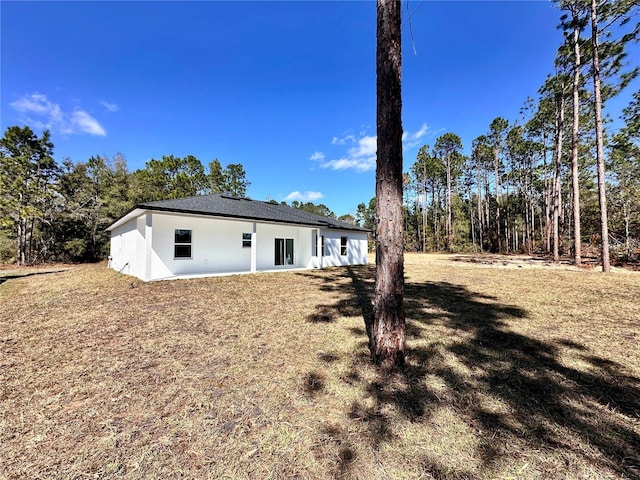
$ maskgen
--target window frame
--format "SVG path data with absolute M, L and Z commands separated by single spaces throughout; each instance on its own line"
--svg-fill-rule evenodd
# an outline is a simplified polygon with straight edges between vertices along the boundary
M 173 244 L 174 248 L 174 260 L 193 259 L 193 229 L 176 228 L 174 231 L 174 240 Z M 178 249 L 188 248 L 188 255 L 184 254 L 185 253 L 179 254 Z M 187 235 L 187 233 L 183 233 L 188 231 L 188 241 L 183 238 L 179 238 L 179 234 L 181 237 Z
M 343 256 L 348 256 L 348 236 L 341 236 L 340 239 L 340 256 L 345 257 Z
M 274 244 L 275 255 L 274 253 L 274 266 L 283 267 L 290 267 L 295 266 L 295 243 L 293 238 L 281 237 L 276 237 Z M 288 259 L 287 255 L 289 252 L 291 255 L 291 262 L 286 261 Z M 280 261 L 281 263 L 277 263 Z
M 242 248 L 251 248 L 252 246 L 252 233 L 243 232 L 242 235 Z

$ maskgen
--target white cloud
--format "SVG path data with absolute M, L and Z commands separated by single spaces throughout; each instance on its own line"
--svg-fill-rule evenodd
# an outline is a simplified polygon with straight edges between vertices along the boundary
M 377 143 L 377 136 L 368 135 L 363 131 L 358 139 L 352 134 L 347 134 L 341 137 L 333 137 L 331 141 L 331 145 L 350 145 L 344 154 L 337 158 L 325 161 L 325 155 L 320 152 L 316 152 L 311 156 L 311 160 L 319 161 L 322 168 L 327 168 L 333 170 L 354 170 L 358 172 L 364 172 L 375 169 L 376 165 Z M 424 122 L 421 127 L 415 132 L 405 131 L 402 136 L 403 146 L 404 149 L 410 149 L 419 145 L 424 137 L 433 133 Z
M 334 145 L 343 145 L 347 143 L 347 142 L 351 143 L 355 143 L 357 138 L 353 135 L 349 134 L 342 137 L 333 137 L 332 140 L 331 144 Z
M 417 132 L 413 133 L 407 131 L 403 132 L 402 140 L 403 142 L 403 148 L 408 149 L 418 146 L 421 142 L 422 137 L 428 134 L 426 133 L 431 133 L 428 126 L 424 122 L 421 127 Z
M 110 103 L 105 101 L 100 101 L 99 103 L 107 110 L 110 112 L 116 112 L 119 110 L 119 106 L 118 105 L 114 103 Z
M 23 115 L 26 122 L 38 128 L 44 128 L 52 130 L 57 130 L 64 134 L 77 134 L 86 133 L 91 135 L 106 136 L 106 131 L 98 121 L 88 113 L 81 109 L 77 109 L 69 113 L 64 112 L 59 105 L 50 101 L 46 95 L 35 93 L 30 95 L 25 95 L 11 103 L 10 106 Z
M 368 135 L 362 135 L 359 139 L 351 135 L 347 135 L 341 138 L 335 137 L 331 140 L 331 145 L 340 145 L 351 144 L 352 146 L 347 149 L 346 155 L 340 158 L 325 161 L 324 153 L 321 158 L 314 153 L 310 159 L 320 161 L 321 168 L 328 168 L 332 170 L 347 170 L 351 169 L 360 172 L 365 172 L 376 167 L 376 148 L 377 150 L 376 138 Z
M 323 197 L 323 195 L 321 192 L 307 191 L 303 192 L 297 191 L 293 191 L 285 197 L 284 201 L 294 201 L 294 200 L 306 202 L 312 202 L 317 200 Z
M 40 126 L 46 128 L 51 128 L 55 124 L 59 124 L 63 122 L 63 115 L 59 106 L 49 101 L 45 95 L 35 93 L 29 96 L 23 96 L 9 105 L 19 112 L 28 116 L 33 115 L 42 117 L 44 119 L 35 122 Z
M 70 123 L 74 126 L 78 128 L 81 132 L 88 133 L 92 135 L 105 136 L 107 131 L 101 126 L 97 120 L 83 110 L 77 110 L 73 112 L 70 118 Z
M 357 139 L 352 134 L 341 138 L 334 137 L 331 144 L 338 145 L 343 145 L 348 142 L 354 145 L 347 149 L 346 155 L 340 158 L 322 162 L 320 167 L 335 170 L 342 170 L 353 169 L 359 172 L 363 172 L 375 168 L 376 161 L 377 137 L 364 135 Z
M 343 158 L 331 160 L 322 165 L 323 168 L 329 168 L 333 170 L 342 170 L 353 169 L 359 172 L 363 172 L 374 169 L 376 165 L 376 156 L 365 158 Z
M 364 136 L 359 139 L 356 147 L 353 147 L 348 150 L 349 158 L 358 158 L 374 156 L 375 157 L 377 149 L 377 136 Z
M 310 158 L 311 161 L 324 161 L 325 157 L 325 156 L 322 152 L 318 151 L 317 151 L 313 153 Z

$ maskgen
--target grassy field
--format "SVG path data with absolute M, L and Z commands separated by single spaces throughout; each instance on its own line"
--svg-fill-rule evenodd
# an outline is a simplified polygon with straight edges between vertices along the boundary
M 615 272 L 611 275 L 511 260 L 421 255 L 406 255 L 406 305 L 408 324 L 408 367 L 402 372 L 379 372 L 369 364 L 363 316 L 370 315 L 374 270 L 372 266 L 147 283 L 108 270 L 104 264 L 63 267 L 47 271 L 14 272 L 0 281 L 0 478 L 38 478 L 421 479 L 640 479 L 640 274 Z

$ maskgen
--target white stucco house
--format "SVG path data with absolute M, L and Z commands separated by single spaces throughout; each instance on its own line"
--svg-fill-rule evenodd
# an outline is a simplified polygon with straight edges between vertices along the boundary
M 321 268 L 331 266 L 367 264 L 367 230 L 338 220 L 312 214 L 285 205 L 215 194 L 139 204 L 106 229 L 111 232 L 109 266 L 114 269 L 145 281 L 225 274 L 249 273 L 278 270 Z

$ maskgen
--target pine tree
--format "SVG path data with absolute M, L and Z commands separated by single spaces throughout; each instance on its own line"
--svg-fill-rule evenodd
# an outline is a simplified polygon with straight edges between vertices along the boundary
M 0 220 L 11 225 L 16 241 L 16 260 L 19 265 L 35 261 L 37 254 L 34 248 L 34 234 L 44 221 L 52 196 L 52 187 L 59 169 L 53 158 L 53 144 L 50 140 L 50 132 L 45 130 L 40 138 L 28 127 L 13 126 L 8 128 L 0 142 Z
M 598 182 L 598 196 L 600 211 L 601 237 L 601 250 L 602 272 L 610 272 L 609 236 L 605 170 L 604 146 L 604 133 L 602 109 L 604 100 L 619 92 L 638 73 L 637 69 L 622 73 L 623 61 L 625 54 L 624 50 L 626 43 L 636 38 L 638 33 L 638 27 L 616 40 L 602 41 L 601 37 L 610 38 L 611 33 L 608 29 L 613 25 L 623 25 L 629 22 L 633 11 L 638 8 L 636 0 L 606 0 L 600 3 L 596 0 L 591 0 L 590 9 L 592 77 L 593 81 L 593 100 L 596 131 L 596 158 Z M 616 87 L 603 85 L 603 77 L 617 77 Z
M 447 248 L 450 253 L 453 249 L 452 240 L 453 240 L 452 219 L 452 191 L 453 183 L 458 175 L 463 158 L 459 151 L 462 149 L 462 142 L 459 136 L 453 133 L 446 133 L 438 138 L 433 150 L 441 156 L 443 162 L 446 175 L 446 234 Z
M 491 123 L 488 138 L 492 148 L 493 156 L 495 191 L 495 199 L 496 203 L 495 214 L 496 236 L 497 242 L 497 249 L 499 253 L 503 253 L 503 245 L 501 235 L 501 214 L 500 203 L 500 172 L 503 166 L 501 156 L 504 145 L 505 136 L 509 125 L 507 120 L 501 117 L 496 117 Z
M 376 180 L 376 272 L 374 314 L 373 323 L 368 328 L 372 358 L 375 363 L 390 367 L 404 366 L 406 331 L 404 308 L 403 215 L 402 203 L 403 197 L 401 97 L 401 3 L 394 0 L 377 0 L 376 94 L 377 98 L 377 157 Z
M 572 96 L 572 107 L 573 111 L 572 122 L 571 155 L 572 195 L 573 217 L 573 250 L 574 264 L 579 267 L 582 263 L 581 252 L 581 233 L 580 200 L 579 157 L 580 106 L 581 72 L 582 65 L 581 42 L 581 33 L 588 23 L 587 10 L 583 1 L 569 0 L 562 0 L 559 7 L 569 11 L 569 15 L 562 15 L 560 27 L 565 31 L 567 49 L 571 60 L 573 71 Z M 563 53 L 561 48 L 559 55 Z M 562 62 L 561 57 L 557 60 Z

